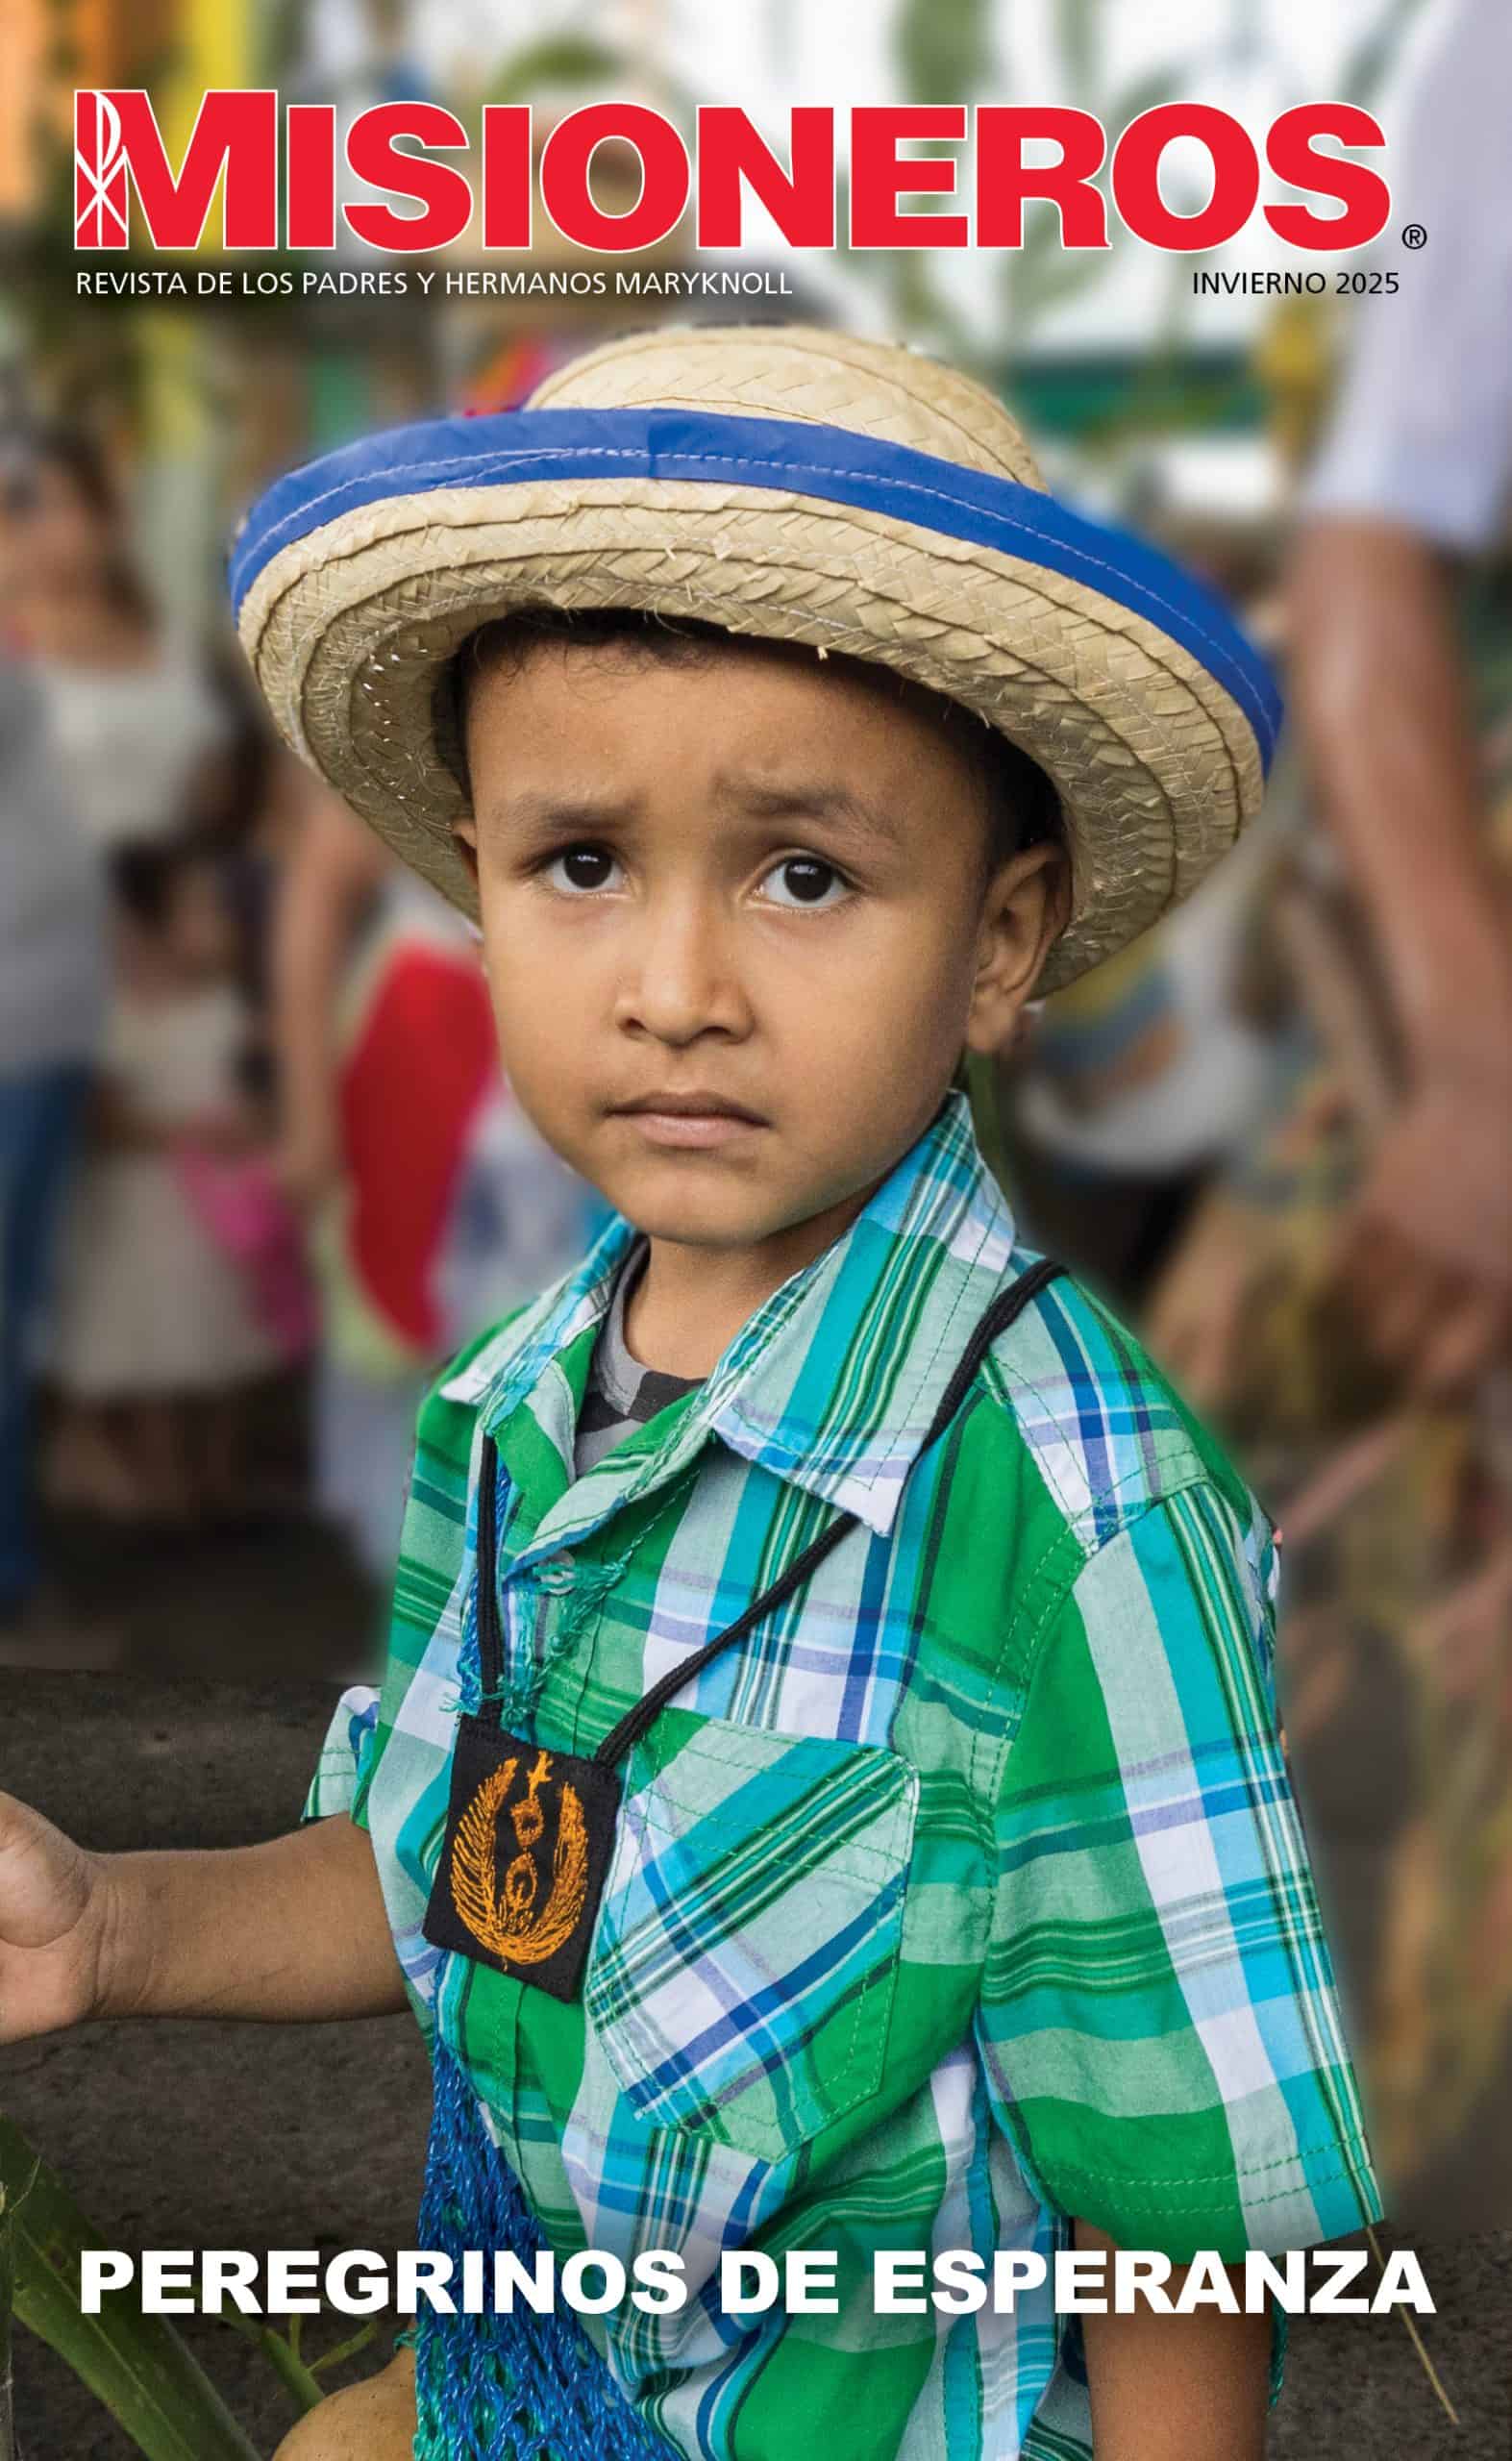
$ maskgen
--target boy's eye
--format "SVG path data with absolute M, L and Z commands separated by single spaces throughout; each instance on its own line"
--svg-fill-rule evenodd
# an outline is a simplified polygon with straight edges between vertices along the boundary
M 831 907 L 849 893 L 848 883 L 834 866 L 816 857 L 785 858 L 767 874 L 762 884 L 763 892 L 776 905 L 791 909 Z
M 603 847 L 584 844 L 565 848 L 546 866 L 546 876 L 552 886 L 570 894 L 582 894 L 605 890 L 613 884 L 618 868 L 613 857 Z

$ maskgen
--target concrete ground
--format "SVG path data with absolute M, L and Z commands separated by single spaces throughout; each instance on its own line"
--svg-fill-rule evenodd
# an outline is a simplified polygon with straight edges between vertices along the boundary
M 68 1535 L 75 1657 L 114 1657 L 112 1672 L 0 1667 L 0 1780 L 93 1847 L 231 1845 L 273 1833 L 293 1822 L 335 1693 L 367 1655 L 372 1607 L 329 1543 L 310 1529 L 244 1534 L 230 1550 L 122 1549 L 79 1531 Z M 87 2028 L 0 2053 L 0 2102 L 61 2169 L 110 2246 L 373 2249 L 383 2253 L 412 2242 L 428 2113 L 427 2061 L 409 2019 L 284 2028 L 198 2022 Z M 1436 2401 L 1399 2316 L 1294 2319 L 1287 2392 L 1272 2430 L 1272 2461 L 1510 2461 L 1512 2444 L 1512 2233 L 1416 2243 L 1438 2310 L 1421 2328 L 1461 2421 L 1453 2429 Z M 61 2364 L 28 2335 L 17 2333 L 16 2421 L 24 2461 L 129 2461 L 133 2448 Z M 266 2363 L 215 2320 L 185 2319 L 186 2337 L 264 2454 L 292 2421 L 290 2402 Z M 1359 1832 L 1351 1847 L 1352 1887 L 1367 1886 Z M 358 2368 L 383 2363 L 386 2333 Z

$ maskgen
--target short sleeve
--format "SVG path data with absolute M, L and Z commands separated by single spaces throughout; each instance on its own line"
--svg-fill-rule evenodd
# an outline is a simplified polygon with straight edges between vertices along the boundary
M 1512 52 L 1501 0 L 1455 0 L 1431 28 L 1429 49 L 1415 82 L 1393 179 L 1393 234 L 1414 221 L 1429 234 L 1425 255 L 1394 248 L 1388 260 L 1400 287 L 1371 297 L 1359 312 L 1338 407 L 1303 496 L 1312 514 L 1374 518 L 1404 525 L 1450 551 L 1475 552 L 1493 545 L 1512 484 L 1512 357 L 1505 340 L 1512 311 L 1512 182 L 1505 133 L 1512 113 Z
M 344 1691 L 328 1727 L 302 1814 L 303 1822 L 343 1813 L 369 1831 L 368 1804 L 375 1775 L 389 1747 L 403 1702 L 448 1604 L 455 1571 L 461 1558 L 467 1504 L 467 1467 L 472 1450 L 477 1396 L 465 1405 L 449 1401 L 446 1388 L 469 1373 L 523 1311 L 515 1310 L 498 1326 L 479 1335 L 453 1358 L 428 1390 L 420 1406 L 410 1473 L 407 1484 L 382 1691 L 363 1684 Z
M 1278 1738 L 1273 1687 L 1273 1545 L 1263 1518 L 1200 1483 L 1153 1505 L 1092 1554 L 1041 1633 L 997 1804 L 996 1899 L 977 2029 L 994 2112 L 1032 2187 L 1055 2209 L 1089 2220 L 1122 2245 L 1161 2250 L 1179 2263 L 1202 2248 L 1234 2262 L 1250 2248 L 1274 2252 L 1340 2237 L 1379 2216 L 1379 2203 L 1307 1855 Z
M 345 1813 L 363 1827 L 362 1805 L 365 1801 L 367 1770 L 378 1724 L 379 1693 L 372 1686 L 353 1686 L 342 1694 L 327 1730 L 301 1815 L 302 1824 Z

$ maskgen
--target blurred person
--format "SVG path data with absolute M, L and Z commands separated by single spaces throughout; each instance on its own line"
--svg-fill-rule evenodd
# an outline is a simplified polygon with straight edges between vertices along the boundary
M 205 815 L 206 801 L 224 786 L 219 765 L 230 737 L 232 723 L 199 646 L 164 633 L 136 572 L 118 492 L 105 455 L 91 435 L 61 423 L 38 423 L 26 437 L 26 495 L 14 513 L 19 535 L 10 612 L 16 638 L 35 667 L 69 793 L 86 831 L 101 850 L 164 837 Z
M 1082 1272 L 1116 1305 L 1137 1316 L 1211 1180 L 1250 1135 L 1264 1101 L 1268 1070 L 1266 1034 L 1239 996 L 1243 954 L 1257 879 L 1268 862 L 1273 783 L 1264 815 L 1191 897 L 1113 959 L 1039 1006 L 1015 1048 L 995 1062 L 994 1095 L 1004 1136 L 1004 1169 L 1032 1237 Z M 1269 647 L 1277 557 L 1247 522 L 1215 509 L 1200 521 L 1178 509 L 1167 485 L 1151 476 L 1132 491 L 1142 517 L 1239 615 L 1251 637 Z
M 1344 864 L 1396 1046 L 1400 1101 L 1370 1155 L 1338 1259 L 1340 1287 L 1383 1360 L 1425 1392 L 1459 1389 L 1507 1355 L 1512 1327 L 1512 858 L 1504 808 L 1494 814 L 1455 595 L 1456 570 L 1501 548 L 1512 483 L 1512 176 L 1495 203 L 1480 188 L 1480 169 L 1505 160 L 1512 116 L 1512 24 L 1495 0 L 1461 0 L 1419 91 L 1403 195 L 1450 243 L 1431 279 L 1368 312 L 1332 434 L 1311 478 L 1292 582 L 1295 689 L 1321 813 Z M 1506 581 L 1487 570 L 1482 630 L 1502 616 Z M 1512 724 L 1504 671 L 1482 679 L 1497 696 L 1486 715 Z
M 1378 1841 L 1387 1802 L 1397 1815 L 1381 1928 L 1349 1958 L 1383 2162 L 1425 2211 L 1504 2222 L 1512 2204 L 1508 2122 L 1512 2109 L 1512 570 L 1504 534 L 1512 470 L 1512 211 L 1505 132 L 1512 119 L 1512 28 L 1495 0 L 1457 0 L 1438 28 L 1413 100 L 1396 188 L 1435 249 L 1364 311 L 1333 424 L 1306 486 L 1289 589 L 1292 686 L 1311 779 L 1262 911 L 1255 975 L 1289 1017 L 1261 1129 L 1243 1163 L 1204 1207 L 1156 1298 L 1151 1338 L 1201 1404 L 1215 1409 L 1255 1476 L 1285 1496 L 1296 1606 L 1287 1628 L 1295 1691 L 1287 1727 L 1326 1826 L 1359 1837 L 1361 1811 L 1328 1774 L 1368 1729 L 1378 1795 L 1367 1814 Z
M 114 859 L 117 972 L 90 1145 L 65 1237 L 52 1373 L 78 1416 L 56 1482 L 60 1499 L 113 1516 L 186 1524 L 210 1514 L 239 1513 L 247 1504 L 240 1401 L 245 1387 L 287 1363 L 299 1330 L 262 1304 L 236 1252 L 227 1166 L 253 1157 L 270 1142 L 270 1126 L 245 1089 L 251 1018 L 234 979 L 235 942 L 212 855 L 193 842 L 127 849 Z
M 1257 867 L 1266 857 L 1263 820 L 1187 904 L 1114 959 L 1045 1003 L 1016 1048 L 999 1056 L 994 1078 L 1006 1144 L 1005 1170 L 1036 1242 L 1066 1257 L 1118 1306 L 1140 1311 L 1214 1173 L 1244 1140 L 1256 1115 L 1266 1077 L 1265 1043 L 1233 996 L 1240 946 Z
M 104 892 L 100 869 L 62 787 L 36 682 L 17 659 L 8 627 L 0 645 L 0 1625 L 17 1623 L 37 1612 L 39 1570 L 32 1512 L 34 1434 L 31 1405 L 37 1340 L 47 1301 L 54 1244 L 103 1025 L 105 994 Z M 28 458 L 12 435 L 0 442 L 0 609 L 12 604 L 32 487 Z
M 324 1338 L 315 1380 L 316 1497 L 375 1583 L 386 1586 L 394 1563 L 417 1408 L 437 1363 L 470 1332 L 554 1278 L 580 1254 L 590 1225 L 589 1191 L 558 1163 L 511 1098 L 501 1075 L 475 932 L 291 761 L 284 791 L 300 806 L 275 920 L 271 972 L 284 1183 L 309 1216 L 324 1301 Z
M 120 488 L 104 447 L 91 433 L 62 420 L 33 420 L 18 432 L 15 450 L 24 477 L 12 509 L 16 551 L 9 612 L 14 637 L 40 696 L 62 788 L 111 879 L 120 859 L 229 821 L 256 789 L 258 762 L 238 709 L 201 643 L 164 628 L 139 577 Z M 108 1441 L 121 1422 L 81 1400 L 89 1382 L 76 1371 L 58 1381 L 59 1410 L 46 1479 L 55 1499 L 118 1509 L 144 1508 L 149 1491 L 174 1514 L 185 1509 L 184 1479 L 167 1471 L 168 1448 L 160 1443 L 156 1469 L 146 1474 L 138 1426 L 124 1456 L 111 1465 Z M 141 916 L 125 911 L 112 944 L 140 959 Z M 130 982 L 122 988 L 127 1010 L 136 997 Z

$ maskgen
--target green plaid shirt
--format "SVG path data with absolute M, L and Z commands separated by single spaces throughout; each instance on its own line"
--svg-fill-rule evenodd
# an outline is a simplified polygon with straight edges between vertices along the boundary
M 1277 1740 L 1272 1681 L 1274 1538 L 1253 1499 L 1126 1333 L 1074 1282 L 1053 1281 L 997 1342 L 945 1436 L 920 1451 L 935 1405 L 988 1300 L 1028 1264 L 955 1096 L 846 1233 L 761 1305 L 708 1377 L 575 1481 L 572 1438 L 595 1336 L 632 1231 L 615 1220 L 578 1272 L 460 1357 L 422 1411 L 382 1700 L 349 1695 L 333 1727 L 308 1810 L 347 1809 L 369 1829 L 414 2011 L 454 2049 L 557 2251 L 677 2250 L 692 2295 L 679 2314 L 618 2313 L 592 2324 L 623 2385 L 674 2448 L 702 2461 L 788 2461 L 797 2428 L 832 2461 L 1086 2455 L 1091 2436 L 1075 2336 L 1043 2289 L 1002 2315 L 875 2314 L 871 2263 L 883 2249 L 1056 2251 L 1080 2214 L 1126 2245 L 1187 2255 L 1301 2247 L 1355 2229 L 1379 2210 L 1304 1847 Z M 422 1938 L 440 1842 L 457 1714 L 479 1700 L 473 1614 L 478 1464 L 485 1429 L 499 1448 L 499 1599 L 508 1681 L 538 1686 L 533 1731 L 545 1748 L 590 1753 L 652 1681 L 724 1627 L 845 1505 L 859 1519 L 806 1589 L 693 1681 L 634 1750 L 582 2001 L 567 2005 Z M 837 2315 L 726 2317 L 717 2299 L 721 2251 L 836 2250 Z

